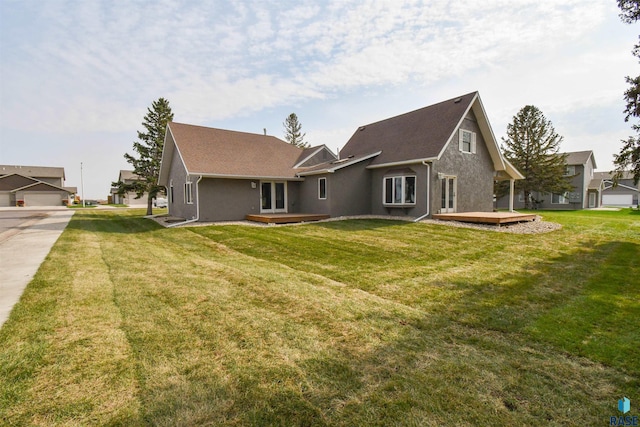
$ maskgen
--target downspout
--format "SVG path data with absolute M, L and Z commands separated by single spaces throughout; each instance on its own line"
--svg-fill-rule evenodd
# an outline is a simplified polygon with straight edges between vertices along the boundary
M 170 228 L 199 221 L 200 213 L 199 190 L 199 184 L 203 177 L 201 174 L 196 182 L 196 217 L 182 222 L 167 225 L 167 228 Z
M 514 212 L 514 179 L 510 179 L 510 187 L 509 208 L 509 212 Z
M 429 207 L 430 205 L 430 169 L 431 171 L 430 165 L 431 164 L 426 161 L 422 161 L 422 164 L 426 166 L 427 168 L 427 172 L 426 193 L 427 205 L 427 209 L 425 214 L 415 219 L 414 222 L 418 222 L 430 215 Z

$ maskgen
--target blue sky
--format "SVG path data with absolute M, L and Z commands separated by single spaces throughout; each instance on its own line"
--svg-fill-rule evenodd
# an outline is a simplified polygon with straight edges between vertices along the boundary
M 594 150 L 599 170 L 610 170 L 621 140 L 633 133 L 623 118 L 625 75 L 638 75 L 638 63 L 630 52 L 640 32 L 639 26 L 621 23 L 614 0 L 487 0 L 480 2 L 418 1 L 226 1 L 0 0 L 0 164 L 64 166 L 68 185 L 80 187 L 80 162 L 83 166 L 84 198 L 105 198 L 120 169 L 131 169 L 122 155 L 130 153 L 148 106 L 161 96 L 169 100 L 177 122 L 259 133 L 283 137 L 283 121 L 292 111 L 298 115 L 310 144 L 325 144 L 335 151 L 345 144 L 356 127 L 478 90 L 498 141 L 514 115 L 526 104 L 539 107 L 563 137 L 562 151 Z

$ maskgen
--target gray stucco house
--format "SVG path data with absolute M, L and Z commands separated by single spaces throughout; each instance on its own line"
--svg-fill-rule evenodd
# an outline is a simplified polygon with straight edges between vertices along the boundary
M 561 153 L 567 155 L 566 159 L 565 174 L 566 179 L 574 186 L 572 191 L 560 194 L 533 192 L 531 196 L 535 202 L 538 209 L 551 210 L 571 210 L 601 207 L 601 199 L 604 188 L 603 181 L 595 175 L 596 163 L 595 156 L 591 150 L 584 151 Z M 515 196 L 514 205 L 515 209 L 523 209 L 525 205 L 524 194 L 521 192 Z M 508 197 L 503 197 L 497 201 L 497 208 L 508 208 Z
M 254 134 L 175 123 L 168 123 L 158 184 L 167 188 L 170 215 L 194 221 L 242 220 L 249 214 L 272 213 L 298 213 L 325 214 L 332 217 L 369 214 L 425 218 L 437 213 L 483 211 L 493 211 L 493 181 L 523 179 L 522 175 L 502 157 L 478 93 L 474 92 L 391 118 L 359 127 L 337 156 L 324 146 L 301 149 L 272 136 Z

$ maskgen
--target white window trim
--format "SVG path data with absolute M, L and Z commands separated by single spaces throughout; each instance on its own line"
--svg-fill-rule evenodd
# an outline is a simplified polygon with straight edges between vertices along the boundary
M 382 185 L 383 189 L 382 194 L 382 202 L 384 206 L 415 206 L 416 204 L 415 200 L 417 196 L 417 175 L 393 175 L 383 177 L 383 181 Z M 386 202 L 386 179 L 391 179 L 392 180 L 396 178 L 402 178 L 401 185 L 402 200 L 399 204 L 395 202 L 395 197 L 392 197 L 392 203 Z M 410 178 L 410 177 L 414 178 L 414 202 L 405 202 L 406 188 L 406 178 Z M 394 184 L 391 188 L 395 188 Z
M 192 187 L 193 189 L 192 182 L 190 181 L 186 181 L 184 187 L 184 200 L 185 204 L 193 204 L 193 194 Z
M 320 177 L 322 178 L 318 178 L 318 199 L 321 200 L 326 200 L 327 198 L 327 181 L 326 177 Z M 322 197 L 321 188 L 321 181 L 324 181 L 324 197 Z
M 565 171 L 564 176 L 571 176 L 576 175 L 576 169 L 575 165 L 568 165 L 565 167 Z M 572 171 L 574 172 L 569 172 L 570 169 L 574 170 Z
M 260 213 L 288 213 L 288 181 L 263 181 L 261 180 L 259 184 L 260 186 Z M 262 209 L 262 184 L 269 183 L 271 187 L 272 200 L 271 201 L 271 209 Z M 279 183 L 284 184 L 284 208 L 279 209 L 275 207 L 276 203 L 275 184 Z
M 476 154 L 476 134 L 475 132 L 463 129 L 459 129 L 459 151 L 463 153 L 472 154 Z M 464 134 L 469 134 L 471 138 L 470 143 L 470 151 L 464 150 Z

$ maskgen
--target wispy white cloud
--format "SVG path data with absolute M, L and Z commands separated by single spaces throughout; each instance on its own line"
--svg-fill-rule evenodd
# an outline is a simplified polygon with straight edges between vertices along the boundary
M 413 82 L 427 84 L 487 67 L 501 67 L 558 49 L 564 49 L 600 23 L 606 8 L 601 1 L 521 1 L 517 7 L 506 1 L 466 3 L 403 1 L 356 2 L 182 2 L 143 3 L 135 2 L 45 2 L 42 8 L 17 3 L 3 4 L 3 9 L 27 8 L 42 35 L 13 52 L 12 61 L 2 61 L 3 87 L 2 126 L 22 128 L 65 129 L 72 127 L 120 130 L 128 117 L 159 96 L 168 96 L 188 117 L 217 119 L 307 98 L 318 99 L 340 90 Z M 2 50 L 11 50 L 10 45 L 21 41 L 3 37 Z M 10 13 L 1 24 L 10 27 L 27 22 L 12 23 Z M 102 119 L 97 125 L 91 118 L 98 111 Z M 119 112 L 110 115 L 105 105 Z

